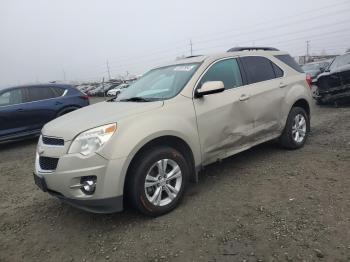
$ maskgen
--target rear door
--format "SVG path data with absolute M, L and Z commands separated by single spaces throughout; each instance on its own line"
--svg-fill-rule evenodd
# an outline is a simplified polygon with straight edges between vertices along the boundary
M 196 88 L 198 88 L 204 83 L 208 81 L 223 81 L 225 88 L 224 92 L 208 95 L 193 100 L 197 118 L 197 123 L 201 146 L 203 164 L 205 165 L 232 154 L 240 150 L 245 147 L 251 138 L 253 126 L 253 120 L 252 109 L 248 104 L 249 92 L 249 87 L 243 85 L 242 77 L 237 59 L 233 58 L 226 58 L 213 63 L 202 76 Z
M 9 90 L 0 93 L 0 137 L 7 136 L 23 132 L 28 129 L 27 123 L 28 124 L 26 117 L 24 113 L 25 103 L 24 105 L 23 88 L 17 88 Z
M 279 134 L 281 128 L 281 113 L 282 103 L 288 84 L 283 81 L 283 70 L 280 68 L 271 61 L 265 57 L 259 56 L 247 56 L 240 58 L 244 68 L 247 78 L 247 80 L 251 88 L 249 103 L 252 109 L 254 107 L 253 118 L 253 123 L 254 121 L 253 130 L 254 136 L 251 142 L 253 143 L 260 142 L 268 139 Z
M 30 120 L 31 129 L 41 129 L 43 125 L 55 118 L 58 110 L 62 107 L 62 102 L 59 98 L 59 94 L 55 90 L 48 86 L 32 86 L 26 88 L 26 112 L 27 116 Z

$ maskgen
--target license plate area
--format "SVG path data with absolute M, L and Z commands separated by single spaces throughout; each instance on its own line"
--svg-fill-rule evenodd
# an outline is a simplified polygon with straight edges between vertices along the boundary
M 47 186 L 44 178 L 42 177 L 40 177 L 35 174 L 33 174 L 34 178 L 34 181 L 35 183 L 42 191 L 47 192 Z

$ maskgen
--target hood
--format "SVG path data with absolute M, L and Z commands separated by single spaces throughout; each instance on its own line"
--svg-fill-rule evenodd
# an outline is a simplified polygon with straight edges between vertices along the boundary
M 42 134 L 55 137 L 61 137 L 66 141 L 72 140 L 78 134 L 89 129 L 111 123 L 114 123 L 123 118 L 133 115 L 146 112 L 163 106 L 163 101 L 157 101 L 153 102 L 102 102 L 82 108 L 62 116 L 46 124 L 42 130 Z
M 337 72 L 339 72 L 350 71 L 350 64 L 346 64 L 342 66 L 340 66 L 334 70 Z

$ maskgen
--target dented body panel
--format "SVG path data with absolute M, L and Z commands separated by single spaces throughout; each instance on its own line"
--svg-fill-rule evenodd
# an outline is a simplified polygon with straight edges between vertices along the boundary
M 350 53 L 346 53 L 346 54 L 336 57 L 332 62 L 325 72 L 319 75 L 317 79 L 317 83 L 316 99 L 319 103 L 332 103 L 340 101 L 350 101 Z

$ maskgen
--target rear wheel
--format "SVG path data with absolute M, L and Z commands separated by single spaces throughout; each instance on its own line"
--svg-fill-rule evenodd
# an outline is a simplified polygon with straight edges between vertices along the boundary
M 151 216 L 158 216 L 166 213 L 174 209 L 178 204 L 182 198 L 187 185 L 190 169 L 183 155 L 173 148 L 167 147 L 155 147 L 143 153 L 133 164 L 129 173 L 132 176 L 128 179 L 127 190 L 128 198 L 136 209 L 145 214 Z
M 280 138 L 280 142 L 283 147 L 290 149 L 296 149 L 300 148 L 304 145 L 308 135 L 310 128 L 310 121 L 308 116 L 304 109 L 300 107 L 293 107 L 290 112 L 288 116 L 285 128 Z
M 79 109 L 78 107 L 69 107 L 65 108 L 61 110 L 58 112 L 57 117 L 59 117 L 63 115 L 73 111 Z

